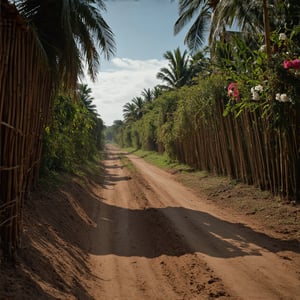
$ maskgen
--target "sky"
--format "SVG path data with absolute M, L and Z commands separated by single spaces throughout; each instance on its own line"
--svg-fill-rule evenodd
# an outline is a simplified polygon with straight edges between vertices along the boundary
M 123 105 L 130 101 L 135 97 L 140 96 L 143 89 L 150 89 L 162 82 L 155 78 L 161 67 L 167 66 L 167 61 L 163 58 L 163 54 L 168 50 L 172 51 L 179 47 L 183 52 L 186 48 L 183 43 L 186 30 L 184 30 L 178 35 L 174 36 L 173 31 L 173 26 L 178 16 L 177 1 L 165 0 L 105 0 L 107 11 L 102 13 L 103 17 L 111 28 L 115 36 L 116 46 L 116 55 L 109 62 L 102 61 L 97 80 L 94 84 L 87 77 L 84 81 L 91 89 L 93 98 L 99 114 L 106 126 L 111 126 L 115 120 L 123 120 Z

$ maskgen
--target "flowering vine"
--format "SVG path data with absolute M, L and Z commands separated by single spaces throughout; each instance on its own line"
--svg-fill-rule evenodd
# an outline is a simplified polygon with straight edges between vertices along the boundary
M 259 85 L 256 86 L 251 88 L 252 100 L 257 101 L 261 100 L 260 99 L 261 94 L 263 91 L 263 86 L 259 84 Z
M 295 59 L 293 60 L 284 60 L 283 65 L 284 68 L 286 69 L 290 69 L 299 70 L 300 68 L 300 59 Z
M 238 84 L 235 82 L 233 82 L 229 84 L 227 89 L 228 91 L 228 95 L 229 97 L 233 97 L 235 101 L 239 101 L 239 93 Z
M 275 99 L 280 102 L 291 102 L 291 100 L 286 93 L 280 94 L 282 93 L 277 93 Z

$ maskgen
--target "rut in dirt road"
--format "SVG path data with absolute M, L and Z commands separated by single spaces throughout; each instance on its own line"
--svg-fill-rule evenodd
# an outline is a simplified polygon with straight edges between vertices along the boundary
M 91 234 L 91 262 L 99 279 L 97 288 L 93 289 L 92 293 L 96 299 L 210 299 L 214 298 L 229 299 L 299 299 L 300 291 L 300 279 L 296 269 L 299 264 L 299 251 L 295 253 L 295 244 L 270 237 L 263 233 L 257 232 L 248 226 L 235 222 L 232 218 L 208 203 L 204 199 L 200 199 L 173 179 L 170 174 L 146 163 L 141 159 L 131 155 L 127 155 L 138 171 L 132 174 L 120 164 L 118 149 L 109 148 L 108 157 L 105 162 L 106 172 L 104 188 L 95 187 L 94 192 L 99 200 L 94 218 L 98 226 Z M 286 255 L 292 251 L 298 262 L 281 259 L 279 254 Z

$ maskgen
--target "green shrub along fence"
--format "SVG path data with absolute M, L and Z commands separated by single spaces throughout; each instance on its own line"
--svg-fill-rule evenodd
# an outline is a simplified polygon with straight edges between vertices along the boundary
M 252 184 L 265 190 L 269 190 L 274 194 L 296 200 L 299 193 L 299 140 L 297 141 L 297 135 L 299 135 L 299 123 L 295 108 L 291 105 L 282 104 L 288 106 L 283 108 L 285 116 L 289 121 L 287 125 L 275 127 L 272 126 L 273 121 L 271 116 L 262 118 L 262 111 L 258 109 L 253 112 L 247 111 L 243 111 L 237 118 L 232 114 L 223 117 L 224 105 L 224 101 L 221 97 L 216 103 L 214 118 L 206 119 L 199 118 L 197 126 L 190 126 L 188 132 L 177 137 L 174 141 L 174 150 L 175 158 L 179 161 L 187 164 L 197 169 L 205 170 L 209 170 L 217 174 L 228 175 L 233 178 L 240 180 L 248 184 Z

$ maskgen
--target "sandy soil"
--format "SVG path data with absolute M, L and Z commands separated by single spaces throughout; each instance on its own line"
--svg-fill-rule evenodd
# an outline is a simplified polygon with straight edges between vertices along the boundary
M 121 300 L 154 299 L 170 300 L 189 299 L 300 299 L 300 274 L 299 207 L 294 207 L 289 211 L 295 221 L 292 225 L 284 224 L 284 233 L 271 226 L 265 226 L 262 218 L 258 215 L 245 213 L 232 205 L 227 207 L 220 196 L 216 202 L 216 194 L 222 194 L 233 203 L 241 196 L 241 188 L 237 195 L 235 190 L 225 189 L 222 193 L 215 189 L 209 197 L 198 191 L 195 184 L 188 188 L 178 182 L 175 175 L 157 168 L 131 154 L 127 156 L 135 168 L 125 167 L 119 160 L 120 154 L 117 149 L 110 147 L 103 168 L 100 164 L 98 175 L 88 176 L 78 176 L 54 191 L 36 191 L 30 202 L 26 204 L 24 219 L 24 247 L 16 267 L 2 266 L 0 270 L 0 299 L 117 299 Z

